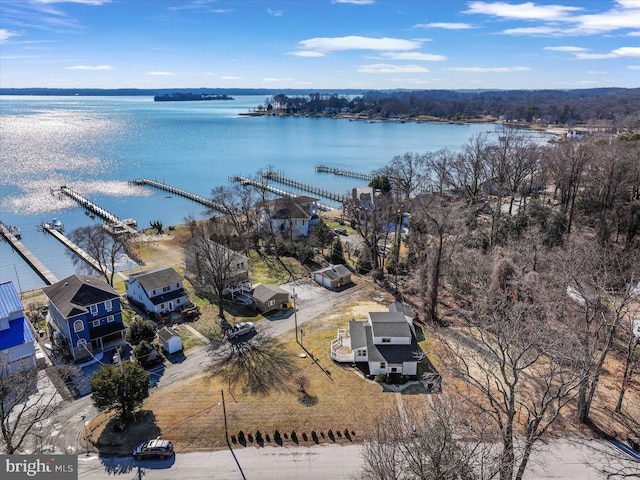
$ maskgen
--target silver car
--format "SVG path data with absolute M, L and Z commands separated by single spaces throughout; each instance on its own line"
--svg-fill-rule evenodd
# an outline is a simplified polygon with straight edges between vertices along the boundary
M 226 332 L 229 339 L 234 339 L 240 336 L 248 334 L 255 331 L 255 326 L 253 322 L 240 322 Z

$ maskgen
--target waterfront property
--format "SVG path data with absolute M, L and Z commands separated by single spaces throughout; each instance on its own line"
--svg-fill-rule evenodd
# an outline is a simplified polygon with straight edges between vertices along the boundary
M 331 357 L 337 362 L 366 364 L 369 375 L 392 375 L 416 377 L 421 351 L 416 337 L 412 314 L 406 306 L 398 302 L 394 302 L 389 308 L 389 312 L 369 312 L 367 320 L 349 320 L 348 331 L 343 328 L 339 329 L 337 337 L 331 344 Z
M 54 342 L 59 346 L 68 348 L 69 353 L 76 363 L 94 358 L 101 358 L 102 352 L 124 344 L 125 328 L 122 318 L 120 299 L 118 292 L 97 276 L 73 275 L 43 289 L 48 301 L 48 321 L 53 329 Z
M 307 237 L 314 225 L 319 222 L 317 199 L 306 196 L 292 197 L 294 198 L 285 197 L 259 203 L 262 214 L 262 223 L 275 232 L 288 232 L 294 237 Z
M 189 304 L 189 297 L 183 285 L 183 279 L 172 267 L 160 267 L 158 268 L 130 275 L 126 282 L 126 294 L 133 302 L 139 304 L 148 312 L 156 313 L 160 314 L 180 309 Z
M 0 375 L 15 373 L 36 366 L 35 338 L 32 327 L 23 310 L 22 304 L 12 282 L 5 282 L 0 285 Z

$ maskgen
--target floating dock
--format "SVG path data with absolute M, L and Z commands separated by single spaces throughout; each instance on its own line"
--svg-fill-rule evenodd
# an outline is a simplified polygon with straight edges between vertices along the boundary
M 52 285 L 58 282 L 58 280 L 35 256 L 13 235 L 8 227 L 1 222 L 0 223 L 0 233 L 2 236 L 11 246 L 41 278 L 47 285 Z
M 76 192 L 65 186 L 61 186 L 59 192 L 71 198 L 86 209 L 91 212 L 100 217 L 107 222 L 106 229 L 113 234 L 120 234 L 124 233 L 131 234 L 135 234 L 138 232 L 131 226 L 137 224 L 134 219 L 120 220 L 119 218 Z
M 130 181 L 135 185 L 148 185 L 183 197 L 220 212 L 225 212 L 227 209 L 222 205 L 218 203 L 201 196 L 177 187 L 172 186 L 165 183 L 143 178 L 141 179 L 137 179 Z
M 292 186 L 301 190 L 309 192 L 322 197 L 342 203 L 344 203 L 346 199 L 346 195 L 340 194 L 334 192 L 297 181 L 286 177 L 282 174 L 269 169 L 268 171 L 259 173 L 262 177 L 268 180 L 272 180 L 287 185 Z
M 100 272 L 102 271 L 97 261 L 69 239 L 58 229 L 47 223 L 42 223 L 42 230 L 50 234 L 68 248 L 96 271 Z
M 332 173 L 336 175 L 343 176 L 365 180 L 369 181 L 373 180 L 375 176 L 372 174 L 341 169 L 320 164 L 315 166 L 316 172 L 323 173 Z
M 284 190 L 274 187 L 262 182 L 246 177 L 239 175 L 235 175 L 228 178 L 230 179 L 228 180 L 242 183 L 244 185 L 251 185 L 271 192 L 281 196 L 286 197 L 294 198 L 298 196 L 297 194 Z M 321 203 L 316 203 L 319 210 L 326 211 L 338 211 L 338 209 Z

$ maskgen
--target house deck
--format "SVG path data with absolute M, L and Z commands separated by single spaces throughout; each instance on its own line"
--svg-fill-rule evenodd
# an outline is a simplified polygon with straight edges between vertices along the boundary
M 331 356 L 335 361 L 342 362 L 354 362 L 354 355 L 351 346 L 351 338 L 345 329 L 339 329 L 337 338 L 332 341 L 331 346 Z

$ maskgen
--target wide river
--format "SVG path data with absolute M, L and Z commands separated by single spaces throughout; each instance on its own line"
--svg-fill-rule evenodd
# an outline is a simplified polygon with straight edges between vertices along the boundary
M 263 96 L 240 96 L 231 101 L 173 102 L 154 102 L 152 97 L 81 97 L 1 96 L 0 102 L 0 219 L 7 225 L 19 227 L 23 242 L 59 280 L 77 272 L 66 250 L 55 238 L 38 231 L 38 225 L 57 217 L 63 222 L 67 233 L 76 228 L 101 221 L 91 217 L 72 200 L 54 195 L 51 191 L 66 185 L 122 219 L 135 217 L 139 228 L 147 228 L 152 220 L 160 220 L 166 226 L 182 223 L 187 216 L 202 218 L 205 208 L 189 200 L 152 188 L 133 187 L 128 181 L 144 177 L 157 180 L 208 197 L 213 187 L 228 184 L 230 175 L 252 176 L 270 166 L 291 178 L 341 193 L 347 193 L 365 181 L 314 171 L 317 163 L 366 173 L 383 166 L 395 156 L 410 152 L 423 153 L 444 148 L 457 151 L 477 132 L 494 131 L 494 125 L 478 124 L 469 125 L 351 121 L 344 119 L 264 116 L 252 117 L 238 115 L 264 102 Z M 0 282 L 12 281 L 21 292 L 46 285 L 5 242 L 0 242 Z

